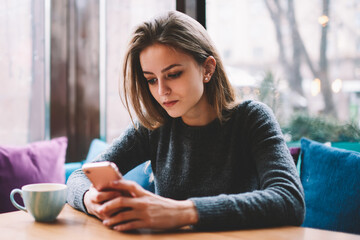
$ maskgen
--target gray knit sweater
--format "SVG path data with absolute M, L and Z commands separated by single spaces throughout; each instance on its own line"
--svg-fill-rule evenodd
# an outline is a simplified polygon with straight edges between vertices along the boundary
M 221 124 L 217 119 L 205 126 L 197 127 L 188 126 L 179 118 L 173 119 L 158 129 L 151 131 L 141 126 L 136 131 L 132 126 L 108 148 L 97 160 L 106 160 L 115 162 L 123 174 L 150 158 L 155 179 L 155 193 L 161 196 L 178 200 L 188 199 L 194 201 L 199 217 L 199 222 L 195 227 L 206 230 L 254 228 L 284 225 L 301 225 L 304 218 L 305 207 L 303 190 L 294 163 L 284 140 L 278 124 L 271 110 L 263 104 L 253 101 L 247 101 L 238 105 L 231 114 L 231 119 Z M 80 169 L 71 175 L 68 181 L 68 203 L 75 208 L 86 212 L 83 202 L 83 195 L 88 190 L 90 183 Z

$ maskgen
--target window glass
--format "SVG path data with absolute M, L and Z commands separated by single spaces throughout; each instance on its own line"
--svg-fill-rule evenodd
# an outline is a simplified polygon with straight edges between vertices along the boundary
M 141 22 L 167 10 L 175 10 L 176 2 L 167 0 L 126 0 L 122 1 L 114 0 L 107 0 L 106 3 L 106 78 L 107 85 L 106 96 L 106 139 L 111 142 L 115 138 L 119 136 L 130 123 L 130 118 L 120 99 L 119 92 L 119 83 L 121 75 L 123 59 L 127 43 L 132 29 Z
M 333 1 L 325 7 L 326 1 L 279 1 L 265 0 L 261 1 L 245 0 L 240 1 L 234 0 L 223 1 L 219 0 L 206 0 L 207 28 L 219 51 L 222 56 L 231 81 L 236 86 L 240 99 L 256 99 L 267 103 L 273 110 L 282 126 L 287 125 L 295 115 L 301 112 L 311 116 L 328 116 L 340 122 L 353 122 L 359 125 L 360 119 L 360 57 L 359 48 L 360 26 L 359 22 L 360 4 L 358 0 Z
M 34 31 L 39 28 L 33 15 L 35 8 L 44 6 L 35 4 L 30 0 L 6 0 L 0 2 L 0 20 L 1 24 L 0 31 L 0 109 L 0 144 L 12 144 L 16 145 L 23 144 L 33 140 L 40 140 L 44 131 L 35 123 L 36 127 L 32 129 L 34 119 L 31 113 L 39 113 L 39 108 L 45 105 L 40 104 L 36 105 L 32 100 L 40 101 L 39 97 L 34 97 L 34 73 L 39 73 L 38 69 L 38 64 L 42 65 L 44 61 L 40 53 L 34 50 L 37 48 L 37 41 L 43 41 L 43 34 L 34 38 Z M 44 122 L 38 114 L 36 120 L 41 122 L 44 129 Z M 36 137 L 30 132 L 41 131 L 41 134 L 35 134 Z M 37 75 L 40 79 L 43 76 Z M 41 101 L 45 101 L 43 97 Z

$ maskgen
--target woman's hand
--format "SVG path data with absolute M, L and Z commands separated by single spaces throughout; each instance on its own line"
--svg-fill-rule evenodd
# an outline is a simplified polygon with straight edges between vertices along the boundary
M 193 202 L 189 200 L 183 201 L 178 201 L 161 197 L 143 189 L 143 188 L 133 181 L 121 180 L 114 182 L 110 185 L 112 189 L 122 192 L 129 192 L 132 197 L 124 196 L 118 196 L 106 202 L 100 206 L 95 204 L 98 216 L 103 217 L 103 224 L 112 228 L 118 231 L 125 231 L 144 228 L 151 229 L 172 229 L 187 225 L 195 224 L 198 220 L 198 216 Z M 121 209 L 127 209 L 122 212 Z
M 120 196 L 121 194 L 120 192 L 116 191 L 99 191 L 96 189 L 91 185 L 90 190 L 85 193 L 84 198 L 84 204 L 89 214 L 94 215 L 100 219 L 103 220 L 108 217 L 107 216 L 107 215 L 102 214 L 101 215 L 100 210 L 103 204 L 108 201 Z

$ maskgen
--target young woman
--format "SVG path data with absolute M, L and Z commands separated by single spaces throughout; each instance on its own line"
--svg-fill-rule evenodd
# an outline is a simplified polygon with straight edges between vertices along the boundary
M 303 191 L 296 169 L 277 122 L 271 110 L 263 104 L 253 101 L 246 101 L 236 105 L 233 89 L 228 80 L 219 56 L 205 29 L 197 22 L 184 14 L 172 11 L 165 15 L 144 23 L 135 30 L 124 61 L 124 84 L 126 105 L 130 113 L 129 102 L 136 113 L 137 120 L 123 135 L 113 142 L 110 148 L 96 160 L 115 162 L 120 171 L 124 174 L 136 166 L 150 159 L 155 180 L 155 194 L 145 190 L 134 182 L 123 180 L 109 183 L 112 191 L 96 191 L 81 170 L 74 172 L 68 181 L 68 203 L 74 207 L 101 219 L 105 225 L 119 231 L 124 231 L 143 228 L 158 229 L 171 229 L 189 225 L 199 229 L 236 229 L 285 225 L 300 225 L 303 221 L 305 209 Z M 129 192 L 131 197 L 122 195 L 121 192 Z

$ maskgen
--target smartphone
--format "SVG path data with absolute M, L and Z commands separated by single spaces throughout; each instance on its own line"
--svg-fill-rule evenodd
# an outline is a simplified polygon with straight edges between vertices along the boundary
M 115 163 L 107 161 L 103 161 L 105 162 L 100 162 L 86 163 L 82 166 L 82 170 L 92 183 L 95 188 L 99 191 L 110 190 L 105 188 L 110 184 L 110 182 L 121 179 L 122 175 L 119 171 Z

